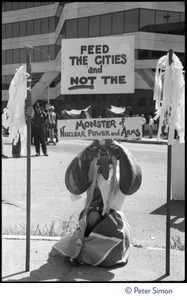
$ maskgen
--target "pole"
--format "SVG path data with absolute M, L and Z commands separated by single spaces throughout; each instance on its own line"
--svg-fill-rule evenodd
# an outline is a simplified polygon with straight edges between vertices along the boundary
M 171 191 L 171 166 L 172 152 L 171 145 L 168 145 L 167 158 L 167 207 L 166 226 L 166 275 L 170 275 L 170 209 Z M 172 62 L 172 57 L 173 51 L 171 48 L 169 51 L 169 66 Z M 169 111 L 168 114 L 170 113 Z
M 30 271 L 30 209 L 31 189 L 31 117 L 27 115 L 27 198 L 26 217 L 26 271 Z M 31 106 L 31 77 L 29 77 L 27 81 L 27 106 Z M 26 57 L 26 65 L 27 73 L 31 75 L 31 54 L 29 50 Z
M 49 112 L 50 100 L 50 85 L 48 85 L 48 114 L 49 116 Z M 48 66 L 49 64 L 48 68 L 50 65 L 50 54 L 49 52 L 48 61 Z

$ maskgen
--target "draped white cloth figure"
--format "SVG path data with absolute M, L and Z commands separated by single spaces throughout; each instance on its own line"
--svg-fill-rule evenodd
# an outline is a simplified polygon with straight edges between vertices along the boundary
M 26 131 L 25 108 L 25 101 L 27 93 L 27 79 L 30 75 L 26 72 L 26 68 L 25 66 L 21 66 L 20 68 L 16 70 L 16 73 L 13 78 L 10 84 L 9 91 L 9 99 L 7 105 L 7 106 L 4 110 L 2 118 L 2 124 L 5 128 L 9 128 L 9 140 L 14 142 L 15 145 L 18 141 L 19 137 L 20 134 L 21 144 L 21 154 L 23 155 L 25 154 L 26 146 Z
M 168 141 L 168 145 L 173 145 L 174 141 L 174 134 L 176 129 L 179 139 L 179 143 L 184 143 L 185 139 L 185 117 L 184 113 L 185 107 L 185 96 L 184 91 L 185 85 L 183 72 L 183 68 L 182 64 L 177 56 L 173 52 L 172 58 L 172 62 L 173 63 L 169 64 L 169 53 L 165 56 L 161 57 L 158 61 L 156 68 L 155 79 L 154 94 L 155 106 L 156 110 L 157 108 L 156 115 L 153 120 L 157 120 L 160 117 L 157 139 L 159 139 L 161 133 L 161 129 L 163 122 L 164 117 L 166 116 L 169 130 Z

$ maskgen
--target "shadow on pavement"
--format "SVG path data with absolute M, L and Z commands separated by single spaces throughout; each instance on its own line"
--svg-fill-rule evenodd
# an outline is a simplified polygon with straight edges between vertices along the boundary
M 154 281 L 161 281 L 169 276 L 169 275 L 164 274 L 164 275 L 161 276 Z
M 173 228 L 179 230 L 177 231 L 185 232 L 185 219 L 183 219 L 179 224 L 178 219 L 179 219 L 178 217 L 174 217 L 174 218 L 170 220 L 170 226 Z
M 24 272 L 22 278 L 18 279 L 10 279 L 5 280 L 5 277 L 3 281 L 10 282 L 51 282 L 59 281 L 62 282 L 72 282 L 79 281 L 77 282 L 86 281 L 100 282 L 104 281 L 107 282 L 113 279 L 114 275 L 109 268 L 104 268 L 88 266 L 84 265 L 85 266 L 79 266 L 81 265 L 76 266 L 72 265 L 66 258 L 60 257 L 55 257 L 49 256 L 47 263 L 41 266 L 40 268 L 30 272 L 29 276 L 23 278 Z M 113 268 L 114 269 L 117 267 Z
M 171 200 L 170 203 L 170 214 L 171 216 L 175 216 L 179 218 L 184 218 L 185 216 L 185 201 L 183 200 Z M 151 213 L 151 214 L 162 215 L 166 215 L 167 213 L 167 204 L 165 204 L 163 205 L 152 212 Z
M 171 200 L 170 203 L 170 216 L 171 216 L 175 217 L 170 220 L 170 225 L 171 227 L 180 231 L 183 232 L 185 231 L 185 220 L 183 220 L 179 222 L 177 221 L 181 218 L 185 218 L 185 201 L 183 200 Z M 151 214 L 162 215 L 166 215 L 167 213 L 167 204 L 165 204 L 163 205 L 152 212 L 151 213 Z

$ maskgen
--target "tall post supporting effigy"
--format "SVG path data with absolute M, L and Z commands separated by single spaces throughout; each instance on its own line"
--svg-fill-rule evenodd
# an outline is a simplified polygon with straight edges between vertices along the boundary
M 31 117 L 27 115 L 27 191 L 26 196 L 27 194 L 27 198 L 26 205 L 27 203 L 26 210 L 26 271 L 30 271 L 30 220 L 31 192 Z M 26 58 L 26 68 L 28 75 L 30 75 L 28 79 L 27 80 L 27 106 L 31 106 L 31 54 L 29 50 L 28 50 Z
M 170 209 L 171 191 L 171 170 L 172 152 L 172 146 L 170 145 L 168 145 L 167 156 L 167 207 L 166 226 L 166 275 L 170 275 Z M 172 62 L 172 57 L 173 51 L 171 48 L 169 51 L 169 66 Z
M 178 139 L 180 144 L 185 143 L 185 129 L 184 122 L 185 118 L 184 113 L 185 100 L 184 89 L 185 85 L 183 71 L 183 67 L 178 57 L 174 54 L 172 49 L 170 49 L 167 55 L 164 56 L 159 59 L 156 68 L 155 76 L 154 99 L 157 102 L 155 107 L 157 110 L 155 115 L 154 120 L 160 119 L 157 137 L 159 140 L 161 132 L 161 128 L 163 124 L 164 118 L 166 118 L 168 128 L 167 133 L 168 137 L 167 160 L 167 182 L 166 221 L 166 275 L 170 275 L 170 208 L 172 196 L 171 193 L 172 187 L 171 180 L 173 171 L 172 168 L 172 152 L 175 139 Z

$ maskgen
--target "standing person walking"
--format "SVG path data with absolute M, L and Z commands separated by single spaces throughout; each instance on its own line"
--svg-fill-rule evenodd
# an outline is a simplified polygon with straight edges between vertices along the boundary
M 60 118 L 60 116 L 56 113 L 55 127 L 54 130 L 54 136 L 56 139 L 56 143 L 59 141 L 58 136 L 58 132 L 57 123 Z
M 14 139 L 13 138 L 12 145 L 12 156 L 15 158 L 21 157 L 21 139 L 19 131 L 18 130 L 19 137 L 17 142 L 16 143 Z
M 151 115 L 149 117 L 149 138 L 153 138 L 153 125 L 154 121 Z
M 142 119 L 142 138 L 144 136 L 145 132 L 145 128 L 146 120 L 144 116 L 144 114 L 141 115 Z
M 56 124 L 56 113 L 54 111 L 54 106 L 50 106 L 49 109 L 49 114 L 48 118 L 49 122 L 49 139 L 50 137 L 49 144 L 50 142 L 53 143 L 55 146 L 56 144 L 54 140 L 54 131 Z
M 35 106 L 35 114 L 32 120 L 33 127 L 34 141 L 36 152 L 36 156 L 39 156 L 40 154 L 40 144 L 41 142 L 42 151 L 45 156 L 48 156 L 46 143 L 45 140 L 45 126 L 47 119 L 47 114 L 43 111 L 42 111 L 40 106 L 38 102 Z

